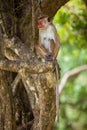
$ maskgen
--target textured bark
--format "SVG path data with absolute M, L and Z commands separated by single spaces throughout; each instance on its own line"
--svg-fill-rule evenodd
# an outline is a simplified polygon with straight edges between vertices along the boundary
M 6 130 L 10 130 L 15 129 L 14 126 L 13 122 L 14 124 L 14 118 L 12 108 L 13 107 L 12 104 L 13 104 L 12 101 L 11 89 L 9 88 L 8 83 L 5 79 L 6 79 L 6 76 L 4 71 L 0 71 L 0 130 L 4 130 L 2 129 Z
M 53 17 L 61 6 L 62 6 L 67 2 L 69 1 L 67 0 L 53 0 L 55 1 L 51 0 L 40 0 L 42 1 L 41 4 L 42 9 L 43 13 L 49 15 L 47 16 Z
M 56 91 L 55 93 L 56 80 L 54 72 L 54 66 L 51 62 L 45 63 L 41 62 L 35 54 L 34 49 L 34 44 L 38 44 L 37 16 L 38 18 L 39 14 L 39 9 L 41 9 L 43 13 L 48 15 L 51 17 L 53 17 L 57 10 L 64 4 L 69 0 L 41 0 L 41 2 L 39 5 L 39 0 L 34 1 L 28 0 L 1 0 L 0 3 L 1 14 L 2 14 L 3 25 L 5 28 L 5 33 L 4 31 L 5 37 L 1 32 L 1 41 L 3 53 L 0 56 L 0 69 L 5 71 L 5 75 L 7 75 L 7 80 L 12 91 L 11 91 L 7 88 L 7 84 L 4 83 L 4 78 L 1 78 L 0 80 L 3 81 L 4 91 L 6 91 L 6 96 L 4 96 L 3 100 L 7 101 L 8 102 L 4 103 L 5 107 L 11 111 L 7 112 L 9 113 L 9 118 L 7 118 L 8 114 L 5 110 L 6 116 L 4 114 L 4 124 L 2 123 L 3 119 L 2 105 L 2 96 L 3 92 L 1 89 L 0 94 L 0 110 L 1 108 L 0 115 L 0 120 L 2 124 L 1 129 L 2 130 L 4 126 L 6 130 L 15 130 L 17 129 L 13 127 L 13 120 L 15 118 L 16 125 L 18 130 L 32 129 L 33 130 L 53 130 L 53 128 L 55 117 L 55 97 Z M 35 14 L 32 15 L 32 2 L 35 2 L 34 8 Z M 13 94 L 14 103 L 10 100 L 13 98 L 9 96 Z M 12 113 L 13 110 L 14 112 L 14 117 L 13 119 Z M 36 21 L 32 20 L 32 17 L 37 20 Z M 1 75 L 2 75 L 2 71 L 1 70 Z

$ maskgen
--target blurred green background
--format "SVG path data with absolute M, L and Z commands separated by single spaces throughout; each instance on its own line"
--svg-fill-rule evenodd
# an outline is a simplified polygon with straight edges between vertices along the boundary
M 60 82 L 61 80 L 63 75 L 70 70 L 82 65 L 87 64 L 87 0 L 71 0 L 59 10 L 55 16 L 54 21 L 53 21 L 56 26 L 57 29 L 61 40 L 61 46 L 58 58 L 58 62 L 61 68 L 61 77 Z M 56 121 L 55 123 L 54 130 L 87 130 L 87 71 L 84 71 L 80 73 L 69 78 L 60 97 L 60 122 L 58 125 Z

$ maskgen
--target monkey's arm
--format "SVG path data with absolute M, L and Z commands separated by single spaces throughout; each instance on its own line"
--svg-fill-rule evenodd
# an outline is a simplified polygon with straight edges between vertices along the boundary
M 59 51 L 60 45 L 60 40 L 58 34 L 56 32 L 55 40 L 56 38 L 55 42 L 56 41 L 54 50 L 53 54 L 54 52 L 54 58 L 56 59 L 57 56 Z
M 41 58 L 45 58 L 48 53 L 47 49 L 42 45 L 38 46 L 40 45 L 36 45 L 35 48 L 37 55 L 41 56 L 39 57 Z
M 57 56 L 59 51 L 60 46 L 59 42 L 56 42 L 56 44 L 54 50 L 54 58 L 56 59 Z
M 57 56 L 59 51 L 60 45 L 60 39 L 57 33 L 57 31 L 55 27 L 53 26 L 52 25 L 53 35 L 55 40 L 51 41 L 54 43 L 50 43 L 54 45 L 53 54 L 55 60 Z

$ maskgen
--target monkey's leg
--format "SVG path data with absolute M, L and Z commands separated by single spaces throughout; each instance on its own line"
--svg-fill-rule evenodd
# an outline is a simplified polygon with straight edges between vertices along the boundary
M 48 52 L 43 45 L 39 46 L 35 46 L 35 48 L 37 55 L 38 55 L 42 58 L 46 58 L 44 57 L 46 56 Z
M 50 39 L 50 47 L 52 55 L 54 55 L 54 52 L 55 44 L 53 39 Z
M 47 54 L 45 59 L 47 60 L 45 61 L 53 61 L 54 59 L 54 55 L 53 51 L 54 53 L 55 44 L 53 39 L 49 39 L 50 43 L 49 41 L 50 47 L 49 52 Z

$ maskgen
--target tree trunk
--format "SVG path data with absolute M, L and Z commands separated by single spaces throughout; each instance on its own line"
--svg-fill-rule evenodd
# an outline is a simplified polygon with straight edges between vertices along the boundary
M 52 63 L 43 63 L 39 61 L 34 51 L 34 44 L 38 44 L 38 36 L 37 23 L 36 25 L 37 18 L 40 12 L 39 9 L 45 14 L 50 15 L 48 16 L 53 17 L 56 12 L 60 7 L 61 6 L 66 2 L 69 0 L 54 0 L 56 1 L 50 0 L 41 0 L 41 2 L 39 2 L 39 0 L 34 1 L 28 0 L 2 0 L 0 1 L 1 17 L 2 21 L 1 28 L 1 42 L 2 48 L 1 52 L 0 69 L 1 69 L 0 74 L 0 80 L 1 84 L 0 91 L 0 118 L 1 130 L 25 130 L 26 128 L 30 130 L 30 129 L 35 130 L 53 130 L 53 127 L 56 114 L 55 97 L 56 91 L 55 93 L 56 80 L 55 75 L 53 71 L 54 67 Z M 33 19 L 32 15 L 34 15 Z M 34 8 L 31 7 L 33 6 Z M 33 13 L 31 12 L 34 11 Z

